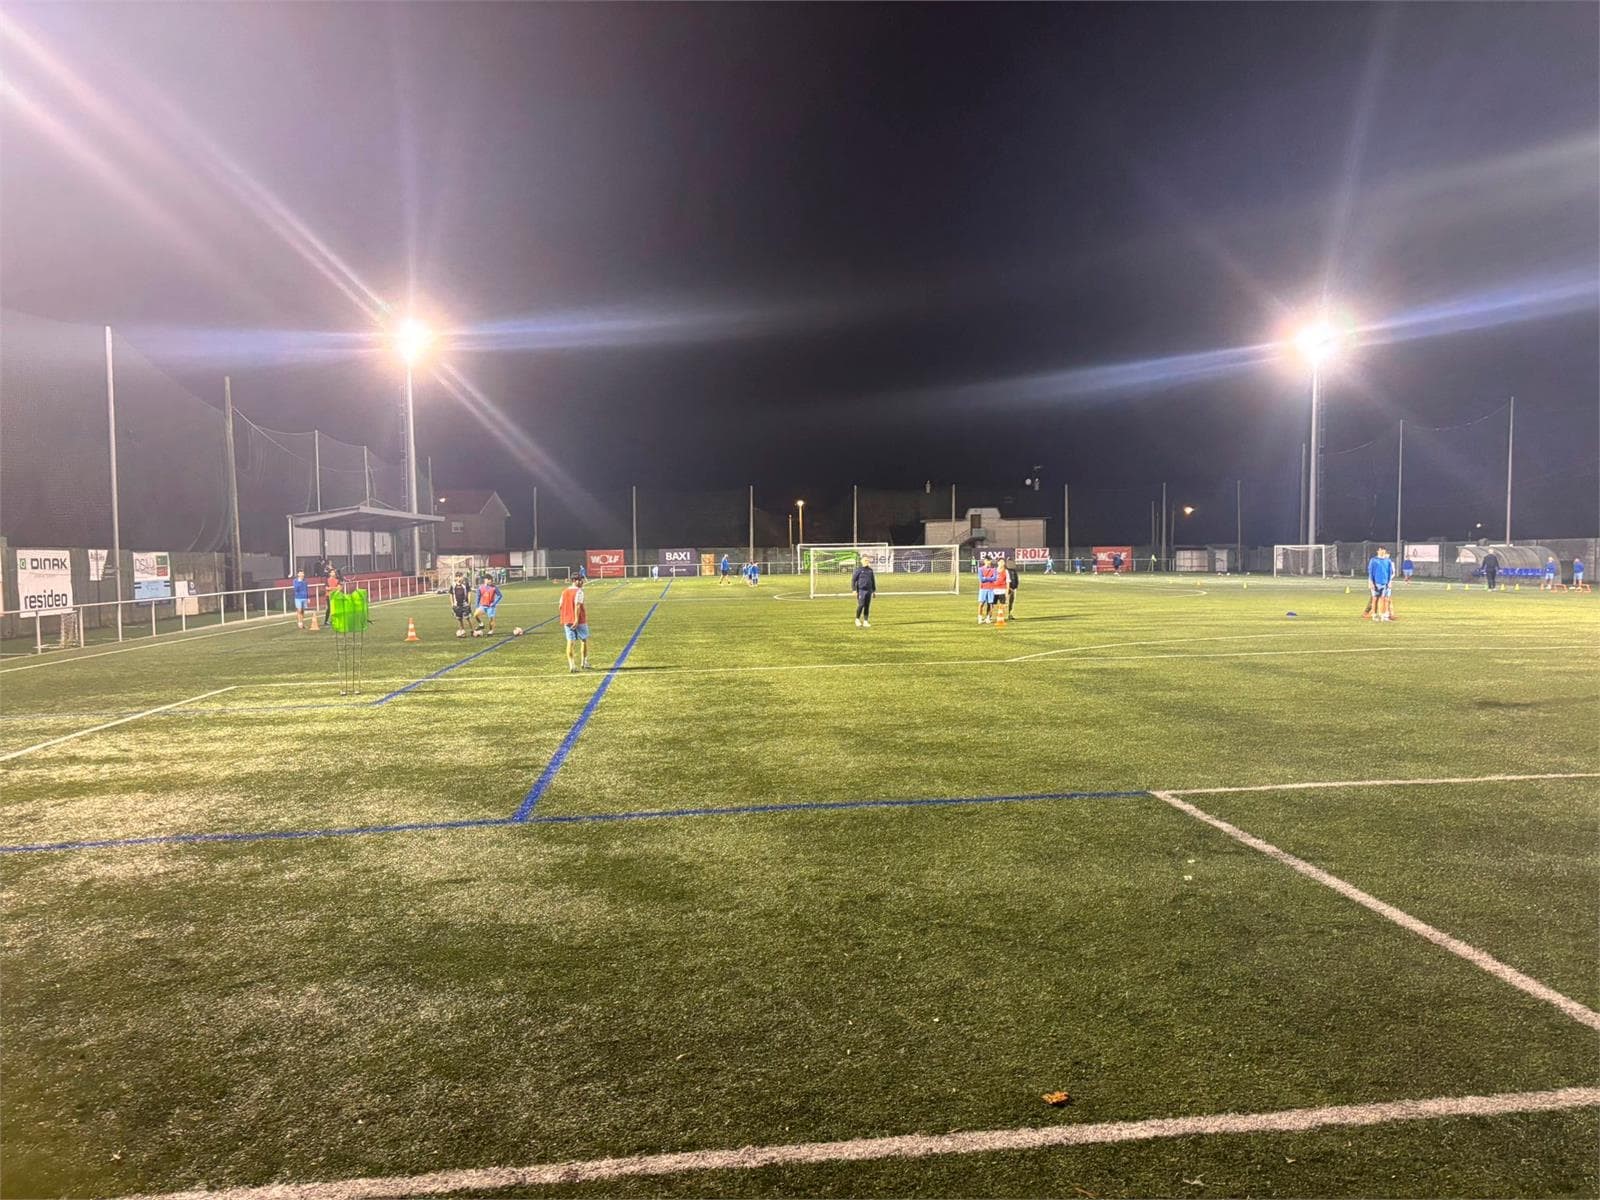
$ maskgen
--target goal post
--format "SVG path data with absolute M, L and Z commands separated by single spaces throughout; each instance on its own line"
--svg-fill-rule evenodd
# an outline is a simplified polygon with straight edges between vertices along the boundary
M 1327 578 L 1330 573 L 1337 573 L 1335 548 L 1327 544 L 1275 544 L 1272 570 L 1275 576 Z
M 858 564 L 864 563 L 874 568 L 877 592 L 881 595 L 960 595 L 959 546 L 939 545 L 852 547 L 844 554 L 813 554 L 809 559 L 810 598 L 842 598 L 851 596 L 851 578 Z

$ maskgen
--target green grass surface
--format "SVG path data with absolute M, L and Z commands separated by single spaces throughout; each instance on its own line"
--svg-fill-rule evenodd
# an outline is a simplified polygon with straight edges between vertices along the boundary
M 1405 589 L 1394 625 L 1358 622 L 1363 597 L 1339 585 L 1027 578 L 1016 622 L 977 627 L 971 597 L 882 598 L 869 631 L 852 627 L 849 601 L 804 601 L 802 583 L 775 578 L 755 591 L 697 580 L 591 588 L 595 662 L 608 666 L 639 635 L 597 705 L 603 672 L 569 676 L 555 624 L 510 641 L 457 640 L 442 598 L 387 604 L 366 640 L 367 694 L 337 695 L 331 637 L 276 623 L 117 650 L 100 646 L 0 666 L 0 754 L 223 688 L 232 690 L 1 762 L 0 844 L 19 846 L 193 834 L 310 831 L 462 820 L 492 822 L 457 829 L 6 853 L 0 1064 L 0 1193 L 94 1196 L 966 1129 L 1000 1129 L 1586 1086 L 1600 1084 L 1595 1031 L 1146 794 L 1148 789 L 1600 771 L 1600 610 L 1585 596 Z M 536 1189 L 515 1194 L 1597 1195 L 1595 1109 L 884 1162 L 706 1172 Z M 1600 1002 L 1593 931 L 1600 920 L 1596 779 L 1194 795 L 1194 802 L 1591 1006 Z M 1136 793 L 965 805 L 807 809 L 597 820 L 647 812 L 1029 795 L 1035 793 Z M 510 587 L 501 629 L 553 615 L 554 588 Z M 507 823 L 563 744 L 569 751 L 528 822 Z M 1061 1087 L 1076 1101 L 1052 1110 L 1039 1095 Z M 381 706 L 369 701 L 443 671 Z M 400 641 L 414 615 L 424 643 Z

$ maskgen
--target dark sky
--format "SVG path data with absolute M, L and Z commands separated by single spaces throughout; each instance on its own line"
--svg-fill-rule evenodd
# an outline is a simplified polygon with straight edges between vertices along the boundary
M 59 3 L 9 6 L 6 20 L 84 85 L 78 89 L 11 38 L 0 42 L 13 91 L 0 102 L 0 304 L 53 318 L 115 325 L 201 395 L 230 372 L 242 409 L 275 428 L 322 430 L 397 455 L 396 368 L 371 356 L 301 361 L 311 333 L 366 333 L 368 318 L 280 232 L 290 216 L 369 288 L 403 307 L 408 290 L 460 337 L 445 353 L 523 435 L 500 438 L 435 386 L 419 392 L 419 440 L 442 485 L 497 487 L 525 529 L 531 484 L 542 485 L 546 543 L 581 543 L 626 509 L 627 486 L 738 488 L 753 480 L 764 508 L 846 495 L 850 486 L 1015 485 L 1041 463 L 1047 491 L 1117 489 L 1137 515 L 1163 482 L 1203 502 L 1191 538 L 1233 539 L 1233 511 L 1209 502 L 1242 476 L 1250 493 L 1247 541 L 1294 539 L 1299 448 L 1307 423 L 1305 369 L 1256 351 L 1222 371 L 1151 361 L 1274 342 L 1327 291 L 1355 316 L 1362 343 L 1326 381 L 1330 448 L 1391 437 L 1395 421 L 1453 426 L 1517 398 L 1520 528 L 1553 536 L 1594 534 L 1600 514 L 1600 149 L 1600 10 L 1591 4 L 786 6 Z M 1458 535 L 1463 522 L 1499 517 L 1493 440 L 1473 432 L 1435 446 L 1437 477 L 1406 493 L 1414 533 Z M 1376 469 L 1360 455 L 1329 461 L 1330 490 L 1372 491 L 1364 477 Z M 1329 498 L 1330 536 L 1363 536 L 1371 514 Z M 1090 538 L 1136 537 L 1149 526 L 1109 515 Z M 582 487 L 594 504 L 556 505 Z

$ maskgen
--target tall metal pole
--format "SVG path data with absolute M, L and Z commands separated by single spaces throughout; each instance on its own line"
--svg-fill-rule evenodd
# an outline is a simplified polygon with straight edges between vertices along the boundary
M 753 483 L 749 487 L 748 513 L 749 523 L 749 560 L 755 562 L 754 545 L 754 512 Z
M 117 461 L 117 446 L 114 379 L 113 335 L 111 327 L 106 326 L 105 333 L 106 380 L 107 385 L 109 465 L 111 490 L 112 546 L 116 592 L 116 621 L 118 642 L 123 641 L 122 580 L 119 498 Z
M 363 489 L 364 493 L 363 506 L 370 505 L 372 497 L 371 477 L 369 453 L 368 447 L 364 443 L 362 447 L 363 453 Z
M 632 535 L 633 563 L 637 569 L 638 563 L 637 501 L 637 485 L 631 485 L 632 509 Z
M 539 511 L 538 488 L 535 484 L 532 489 L 533 495 L 533 547 L 535 554 L 535 570 L 539 564 L 539 557 L 538 553 L 540 544 L 539 527 Z
M 319 514 L 322 509 L 322 502 L 320 472 L 320 431 L 313 429 L 314 496 L 315 509 Z M 326 529 L 319 522 L 318 527 L 319 557 L 325 564 L 327 556 Z
M 1165 481 L 1162 485 L 1161 512 L 1160 545 L 1160 560 L 1164 570 L 1167 557 L 1168 545 L 1168 525 L 1167 516 L 1168 512 L 1167 493 L 1167 486 Z
M 234 410 L 231 394 L 231 378 L 224 376 L 225 406 L 225 459 L 228 500 L 229 544 L 233 581 L 230 586 L 237 589 L 243 589 L 242 554 L 235 451 Z
M 858 530 L 859 496 L 859 486 L 852 484 L 852 546 L 857 545 L 859 537 Z
M 288 537 L 288 570 L 289 578 L 293 579 L 297 571 L 294 541 L 294 528 L 292 515 L 286 514 L 286 521 Z
M 1308 544 L 1306 518 L 1307 482 L 1307 444 L 1302 441 L 1301 452 L 1299 498 L 1300 502 L 1297 528 L 1298 540 L 1301 544 Z
M 1311 380 L 1311 416 L 1308 511 L 1308 535 L 1307 544 L 1319 544 L 1318 500 L 1320 436 L 1320 370 L 1317 364 L 1313 364 Z
M 1513 395 L 1509 404 L 1507 462 L 1506 467 L 1505 542 L 1509 546 L 1512 541 L 1512 493 L 1513 471 L 1514 427 L 1515 399 Z
M 1403 466 L 1404 450 L 1404 419 L 1399 421 L 1399 436 L 1397 460 L 1397 480 L 1395 558 L 1403 560 L 1405 556 L 1402 535 Z
M 426 473 L 429 503 L 429 516 L 435 515 L 435 499 L 436 495 L 430 455 L 426 459 Z M 438 527 L 436 522 L 430 522 L 429 527 L 430 539 L 430 558 L 437 564 L 437 531 Z
M 953 526 L 957 519 L 956 485 L 953 483 L 951 486 L 951 521 Z M 952 532 L 953 536 L 955 532 L 953 528 Z M 959 541 L 962 539 L 958 538 L 955 540 Z
M 417 493 L 418 476 L 414 416 L 414 385 L 412 365 L 408 362 L 406 366 L 405 383 L 405 411 L 407 490 L 409 498 L 408 512 L 414 517 L 420 515 Z M 422 569 L 420 523 L 414 523 L 412 527 L 412 573 L 420 576 Z
M 1066 569 L 1071 560 L 1070 543 L 1070 508 L 1069 485 L 1064 485 L 1063 490 L 1064 533 L 1063 542 L 1064 553 L 1063 558 L 1063 565 Z
M 804 513 L 803 502 L 797 503 L 798 515 L 797 521 L 798 531 L 799 543 L 804 545 Z
M 1242 547 L 1242 479 L 1236 478 L 1236 556 L 1235 571 L 1243 572 Z

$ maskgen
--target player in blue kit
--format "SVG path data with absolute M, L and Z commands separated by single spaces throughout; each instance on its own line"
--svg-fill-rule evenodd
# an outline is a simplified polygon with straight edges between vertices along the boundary
M 305 577 L 304 571 L 298 571 L 293 584 L 293 593 L 297 619 L 297 627 L 302 630 L 306 629 L 305 615 L 310 605 L 310 595 L 309 584 Z
M 1379 547 L 1376 553 L 1369 561 L 1368 568 L 1369 586 L 1371 598 L 1371 619 L 1375 621 L 1393 621 L 1391 588 L 1394 571 L 1394 564 L 1385 547 Z

